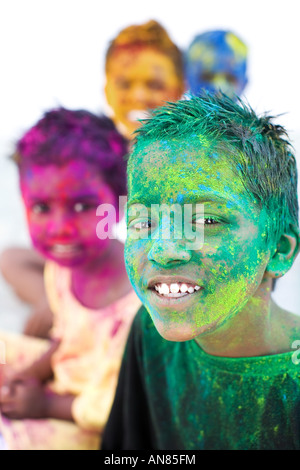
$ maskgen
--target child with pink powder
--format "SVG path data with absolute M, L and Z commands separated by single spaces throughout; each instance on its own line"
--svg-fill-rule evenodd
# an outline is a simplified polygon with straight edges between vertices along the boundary
M 120 218 L 118 197 L 126 194 L 126 161 L 127 144 L 110 119 L 81 110 L 75 111 L 60 108 L 49 112 L 18 141 L 14 157 L 19 169 L 21 193 L 26 209 L 29 230 L 34 248 L 46 260 L 45 284 L 48 301 L 54 316 L 50 341 L 2 332 L 0 338 L 6 349 L 6 361 L 4 381 L 1 391 L 1 420 L 0 429 L 9 449 L 45 449 L 49 450 L 84 449 L 99 449 L 101 433 L 106 421 L 114 395 L 122 355 L 129 328 L 140 303 L 128 280 L 123 259 L 123 243 L 117 240 L 110 231 L 116 218 Z M 96 214 L 96 209 L 104 203 L 106 211 L 99 211 L 103 215 L 102 222 Z

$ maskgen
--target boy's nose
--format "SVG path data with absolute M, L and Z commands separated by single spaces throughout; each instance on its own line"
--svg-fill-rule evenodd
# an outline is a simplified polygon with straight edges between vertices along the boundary
M 73 236 L 76 232 L 76 228 L 73 221 L 71 217 L 64 213 L 60 212 L 52 216 L 51 220 L 48 225 L 47 229 L 49 237 L 64 237 L 69 238 Z
M 149 94 L 148 91 L 144 85 L 140 84 L 137 84 L 133 87 L 132 92 L 132 100 L 133 98 L 135 102 L 139 103 L 143 103 L 149 98 Z
M 158 264 L 162 266 L 167 266 L 171 264 L 184 263 L 188 263 L 191 258 L 191 253 L 184 245 L 182 240 L 167 240 L 161 239 L 155 241 L 152 246 L 148 254 L 148 260 L 153 261 Z

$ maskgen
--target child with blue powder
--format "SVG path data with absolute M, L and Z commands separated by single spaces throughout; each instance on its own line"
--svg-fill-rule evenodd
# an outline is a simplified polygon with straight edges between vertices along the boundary
M 110 119 L 103 116 L 98 117 L 87 111 L 59 108 L 48 112 L 18 142 L 14 157 L 19 169 L 21 194 L 25 205 L 29 230 L 35 250 L 46 260 L 45 277 L 46 294 L 54 317 L 50 341 L 0 332 L 0 339 L 6 350 L 5 378 L 1 391 L 1 430 L 9 449 L 61 449 L 94 449 L 99 447 L 102 432 L 113 398 L 122 355 L 129 328 L 140 303 L 129 282 L 123 258 L 124 244 L 117 240 L 112 232 L 114 224 L 119 216 L 119 196 L 126 195 L 126 164 L 127 142 L 119 133 Z
M 134 321 L 125 352 L 115 399 L 104 435 L 102 449 L 210 450 L 300 449 L 299 415 L 300 393 L 299 345 L 300 341 L 300 317 L 275 305 L 271 297 L 272 280 L 283 276 L 291 267 L 299 250 L 299 238 L 296 165 L 286 132 L 267 115 L 259 116 L 241 101 L 235 102 L 226 96 L 204 95 L 168 105 L 154 112 L 139 130 L 128 164 L 128 234 L 125 247 L 125 261 L 130 280 L 143 305 Z
M 247 46 L 243 40 L 230 30 L 210 30 L 195 36 L 186 50 L 184 54 L 184 65 L 186 85 L 191 94 L 197 95 L 205 91 L 215 93 L 221 90 L 225 94 L 230 97 L 241 96 L 248 82 L 247 71 L 248 50 Z

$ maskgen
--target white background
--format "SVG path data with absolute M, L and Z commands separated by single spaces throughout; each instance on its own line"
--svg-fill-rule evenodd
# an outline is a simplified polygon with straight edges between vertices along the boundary
M 277 120 L 286 127 L 296 146 L 300 130 L 299 108 L 300 104 L 299 49 L 300 45 L 299 0 L 216 0 L 212 1 L 188 0 L 181 2 L 173 0 L 110 0 L 106 1 L 100 0 L 0 0 L 0 224 L 0 248 L 14 242 L 27 244 L 28 240 L 18 193 L 15 170 L 7 158 L 13 147 L 14 141 L 49 108 L 60 105 L 74 109 L 85 108 L 95 112 L 106 111 L 104 92 L 104 56 L 109 42 L 123 27 L 155 19 L 163 25 L 180 48 L 184 49 L 191 41 L 195 35 L 210 29 L 230 29 L 241 37 L 249 47 L 249 58 L 248 67 L 249 83 L 245 91 L 245 95 L 252 107 L 259 113 L 266 111 L 276 115 L 286 113 Z
M 185 48 L 195 35 L 206 30 L 221 28 L 234 30 L 249 46 L 249 84 L 245 93 L 251 105 L 258 111 L 269 111 L 273 113 L 289 113 L 280 120 L 292 131 L 300 130 L 300 122 L 298 117 L 300 98 L 299 48 L 300 44 L 299 15 L 299 0 L 216 0 L 212 1 L 186 0 L 182 2 L 171 0 L 106 0 L 0 0 L 0 52 L 1 82 L 0 93 L 1 113 L 0 142 L 4 148 L 39 117 L 44 110 L 59 104 L 72 108 L 83 107 L 95 112 L 104 107 L 104 55 L 109 41 L 125 26 L 154 18 L 163 24 L 179 47 Z

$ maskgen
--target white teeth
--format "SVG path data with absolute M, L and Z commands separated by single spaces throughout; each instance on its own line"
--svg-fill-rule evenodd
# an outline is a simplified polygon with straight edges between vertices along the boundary
M 165 295 L 170 293 L 169 288 L 170 287 L 166 284 L 161 284 L 160 294 L 164 294 Z
M 200 286 L 197 285 L 193 286 L 188 286 L 187 284 L 183 283 L 182 284 L 178 283 L 173 283 L 169 285 L 165 283 L 161 283 L 163 284 L 156 284 L 154 287 L 157 292 L 161 295 L 165 295 L 171 297 L 180 297 L 188 293 L 188 294 L 192 294 L 196 291 L 200 290 Z
M 173 293 L 178 293 L 180 289 L 178 284 L 176 283 L 172 284 L 170 286 L 170 292 Z
M 64 252 L 68 252 L 74 250 L 74 246 L 66 245 L 54 245 L 53 248 L 55 251 L 59 251 L 63 253 Z
M 59 253 L 69 253 L 75 251 L 76 251 L 77 247 L 74 245 L 60 245 L 56 244 L 58 245 L 54 245 L 52 249 L 55 251 Z

